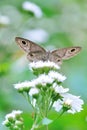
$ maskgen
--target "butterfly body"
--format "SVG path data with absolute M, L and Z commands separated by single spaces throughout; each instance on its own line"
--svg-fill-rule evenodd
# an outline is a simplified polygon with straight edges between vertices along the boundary
M 34 60 L 35 62 L 40 60 L 45 61 L 49 60 L 49 58 L 50 52 L 45 52 L 43 53 L 39 51 L 40 52 L 36 51 L 38 52 L 31 52 L 27 54 L 27 59 L 28 57 L 29 61 L 33 62 Z
M 49 61 L 47 60 L 57 63 L 58 65 L 62 64 L 62 60 L 66 60 L 71 58 L 80 52 L 81 48 L 82 47 L 71 47 L 59 49 L 55 50 L 51 52 L 52 51 L 47 51 L 42 47 L 35 43 L 29 40 L 23 38 L 17 37 L 15 39 L 18 45 L 27 53 L 27 57 L 30 62 L 36 61 L 35 62 L 40 60 L 45 61 Z

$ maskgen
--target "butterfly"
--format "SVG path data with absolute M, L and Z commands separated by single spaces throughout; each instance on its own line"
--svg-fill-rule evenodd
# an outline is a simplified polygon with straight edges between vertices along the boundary
M 76 55 L 81 51 L 81 47 L 77 46 L 74 47 L 62 48 L 51 51 L 46 51 L 44 48 L 37 44 L 31 41 L 20 37 L 16 37 L 15 40 L 20 47 L 27 53 L 27 57 L 30 62 L 34 62 L 33 61 L 35 62 L 40 60 L 44 61 L 48 61 L 48 60 L 53 62 L 59 65 L 61 65 L 63 60 L 66 60 L 71 58 Z

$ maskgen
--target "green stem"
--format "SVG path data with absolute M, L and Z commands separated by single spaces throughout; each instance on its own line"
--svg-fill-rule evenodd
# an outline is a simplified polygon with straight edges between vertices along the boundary
M 48 130 L 48 125 L 46 125 L 46 130 Z
M 49 108 L 49 112 L 50 111 L 52 107 L 54 102 L 52 102 Z
M 23 92 L 22 94 L 24 97 L 32 107 L 34 109 L 35 109 L 31 102 L 29 98 L 29 94 L 27 92 L 27 98 Z
M 32 126 L 31 130 L 35 130 L 33 129 L 38 128 L 37 122 L 38 120 L 38 115 L 36 115 L 36 118 L 33 125 Z
M 28 99 L 27 97 L 29 103 L 30 103 L 33 109 L 35 110 L 35 109 L 30 100 L 28 92 L 27 95 Z
M 45 115 L 47 118 L 48 110 L 48 100 L 49 99 L 45 100 Z
M 53 121 L 55 121 L 64 114 L 65 111 L 62 111 L 58 117 L 54 119 L 56 120 Z
M 48 91 L 45 96 L 45 102 L 46 100 L 45 105 L 45 115 L 47 118 L 49 110 L 50 99 L 51 101 L 49 90 Z

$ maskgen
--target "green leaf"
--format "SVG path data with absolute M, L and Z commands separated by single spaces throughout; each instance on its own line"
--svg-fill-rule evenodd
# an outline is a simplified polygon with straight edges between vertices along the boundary
M 51 120 L 45 117 L 44 119 L 43 117 L 42 123 L 43 125 L 47 125 L 53 122 L 53 120 Z

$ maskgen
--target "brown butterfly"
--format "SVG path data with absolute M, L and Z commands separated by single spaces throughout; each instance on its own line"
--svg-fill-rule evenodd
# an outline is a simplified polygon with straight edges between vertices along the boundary
M 51 51 L 53 52 L 47 51 L 43 48 L 37 44 L 29 40 L 23 38 L 17 37 L 16 36 L 15 40 L 20 47 L 27 53 L 27 57 L 30 62 L 36 61 L 35 62 L 40 60 L 45 61 L 49 60 L 50 61 L 57 63 L 58 65 L 62 64 L 62 60 L 66 60 L 71 58 L 79 53 L 81 49 L 81 47 L 72 47 L 64 48 Z

